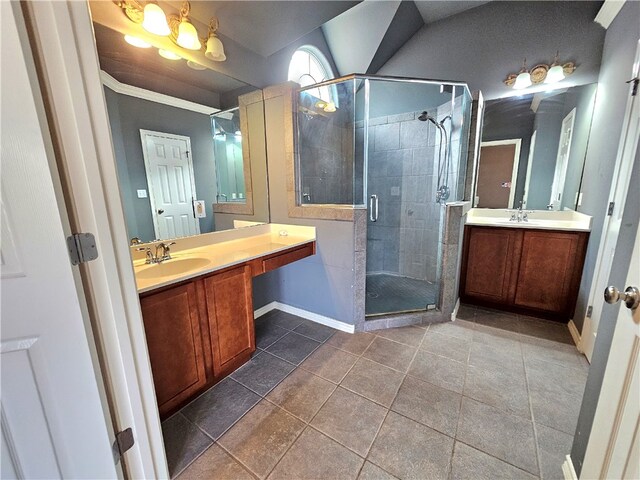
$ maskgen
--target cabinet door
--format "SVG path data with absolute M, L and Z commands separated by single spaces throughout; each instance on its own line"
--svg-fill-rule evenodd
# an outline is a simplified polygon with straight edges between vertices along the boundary
M 204 282 L 211 346 L 213 357 L 214 375 L 218 378 L 224 375 L 246 361 L 255 349 L 254 325 L 252 300 L 251 269 L 247 264 L 231 270 L 205 278 Z
M 465 238 L 465 252 L 463 261 L 462 294 L 463 300 L 468 299 L 492 303 L 508 303 L 515 288 L 514 282 L 517 275 L 517 260 L 520 254 L 522 231 L 517 229 L 499 228 L 467 227 Z
M 191 283 L 140 298 L 147 342 L 158 404 L 161 416 L 164 416 L 206 385 L 206 378 L 195 285 Z
M 518 306 L 562 314 L 568 318 L 573 312 L 575 305 L 586 241 L 586 235 L 582 233 L 568 232 L 526 231 L 524 235 L 520 268 L 515 297 L 514 304 Z

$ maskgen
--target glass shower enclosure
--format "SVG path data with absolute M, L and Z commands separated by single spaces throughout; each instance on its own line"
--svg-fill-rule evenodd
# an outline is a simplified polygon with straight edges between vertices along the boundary
M 297 116 L 298 136 L 299 186 L 302 204 L 348 205 L 367 209 L 366 288 L 366 317 L 438 308 L 440 288 L 445 205 L 463 198 L 472 96 L 464 83 L 363 75 L 353 75 L 300 89 Z

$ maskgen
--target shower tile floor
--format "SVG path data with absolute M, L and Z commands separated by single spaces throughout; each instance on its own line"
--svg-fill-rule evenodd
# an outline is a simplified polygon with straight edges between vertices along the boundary
M 365 311 L 366 315 L 372 315 L 397 312 L 419 310 L 425 310 L 427 305 L 436 305 L 437 287 L 428 281 L 415 279 L 398 275 L 383 273 L 366 274 L 366 292 Z
M 456 322 L 419 327 L 413 326 L 370 333 L 346 334 L 276 310 L 256 320 L 256 337 L 259 348 L 251 361 L 162 423 L 170 476 L 185 479 L 388 479 L 399 478 L 442 479 L 562 479 L 561 463 L 570 451 L 588 369 L 587 361 L 577 352 L 566 326 L 533 318 L 462 306 Z

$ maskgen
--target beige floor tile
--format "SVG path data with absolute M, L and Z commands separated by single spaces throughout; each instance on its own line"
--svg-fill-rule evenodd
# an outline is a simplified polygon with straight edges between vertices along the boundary
M 344 377 L 359 358 L 346 352 L 328 345 L 324 345 L 319 348 L 301 364 L 301 367 L 311 372 L 336 384 L 341 382 Z
M 384 406 L 389 407 L 393 401 L 403 378 L 403 374 L 394 370 L 361 357 L 341 383 L 342 386 L 371 400 Z
M 335 389 L 336 385 L 311 373 L 301 369 L 297 369 L 267 395 L 267 399 L 280 406 L 304 421 L 309 422 L 318 411 L 322 405 L 329 397 Z

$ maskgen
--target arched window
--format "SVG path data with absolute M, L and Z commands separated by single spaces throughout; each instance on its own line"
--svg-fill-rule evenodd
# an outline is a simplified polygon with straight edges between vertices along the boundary
M 319 49 L 310 45 L 306 45 L 297 49 L 294 53 L 289 65 L 288 80 L 299 83 L 302 88 L 314 84 L 323 82 L 334 77 L 334 75 L 328 61 Z M 306 92 L 326 102 L 333 102 L 332 89 L 328 86 L 324 86 L 316 89 L 309 90 Z

